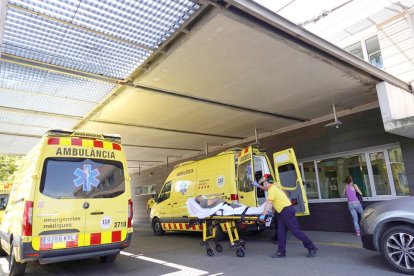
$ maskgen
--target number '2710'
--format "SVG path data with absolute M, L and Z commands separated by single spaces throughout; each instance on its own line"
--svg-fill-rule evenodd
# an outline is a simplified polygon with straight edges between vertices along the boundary
M 117 228 L 122 227 L 126 227 L 127 224 L 126 221 L 121 221 L 123 222 L 114 222 L 114 227 Z

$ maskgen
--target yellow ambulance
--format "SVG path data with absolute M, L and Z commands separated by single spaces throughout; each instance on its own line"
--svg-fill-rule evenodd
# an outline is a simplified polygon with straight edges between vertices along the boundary
M 276 182 L 280 183 L 289 196 L 296 210 L 296 215 L 308 215 L 309 211 L 307 199 L 296 157 L 293 149 L 289 149 L 273 154 L 274 169 L 265 152 L 262 152 L 258 149 L 250 146 L 243 149 L 234 149 L 223 152 L 216 156 L 197 161 L 191 161 L 180 164 L 172 171 L 158 194 L 156 202 L 151 211 L 151 220 L 154 233 L 160 235 L 167 231 L 201 231 L 201 225 L 194 225 L 190 227 L 186 203 L 189 198 L 199 195 L 204 195 L 208 197 L 220 197 L 233 204 L 243 204 L 249 206 L 259 206 L 266 201 L 266 193 L 251 184 L 254 180 L 258 181 L 265 173 L 273 176 Z M 262 225 L 241 225 L 256 230 Z
M 5 209 L 6 209 L 7 204 L 9 196 L 9 195 L 11 191 L 12 184 L 7 182 L 3 182 L 5 183 L 0 183 L 0 225 L 3 218 Z
M 16 174 L 12 190 L 0 230 L 1 249 L 10 256 L 9 275 L 22 275 L 28 261 L 38 261 L 42 264 L 100 256 L 101 262 L 113 262 L 119 253 L 130 244 L 132 229 L 132 205 L 130 183 L 125 156 L 119 136 L 92 133 L 81 131 L 71 131 L 51 130 L 46 133 L 37 146 L 24 157 Z

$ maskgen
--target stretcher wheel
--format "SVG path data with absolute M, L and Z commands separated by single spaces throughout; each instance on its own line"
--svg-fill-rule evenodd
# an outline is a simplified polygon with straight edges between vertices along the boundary
M 210 248 L 208 248 L 207 251 L 207 255 L 211 257 L 212 256 L 214 255 L 214 251 Z
M 238 248 L 236 251 L 236 255 L 239 257 L 244 257 L 245 255 L 245 250 L 242 248 Z
M 216 244 L 216 251 L 218 252 L 222 252 L 223 250 L 223 248 L 221 244 Z

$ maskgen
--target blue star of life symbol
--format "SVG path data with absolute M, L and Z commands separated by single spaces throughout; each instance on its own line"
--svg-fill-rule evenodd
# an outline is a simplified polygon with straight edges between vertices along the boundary
M 180 183 L 180 188 L 179 190 L 182 195 L 184 195 L 186 193 L 187 189 L 187 184 L 185 182 L 181 182 L 183 183 Z
M 83 191 L 89 191 L 91 190 L 91 186 L 97 187 L 100 181 L 95 178 L 100 175 L 98 169 L 91 170 L 92 165 L 84 165 L 84 169 L 77 168 L 74 173 L 78 178 L 74 180 L 74 183 L 76 187 L 83 186 Z

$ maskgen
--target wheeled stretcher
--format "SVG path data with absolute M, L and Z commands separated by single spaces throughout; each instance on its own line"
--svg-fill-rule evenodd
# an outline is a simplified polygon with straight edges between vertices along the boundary
M 203 239 L 200 245 L 205 247 L 208 256 L 214 256 L 214 251 L 209 243 L 214 242 L 214 247 L 216 252 L 222 252 L 223 248 L 220 235 L 226 233 L 229 238 L 229 248 L 235 248 L 237 257 L 245 257 L 245 241 L 240 239 L 238 233 L 237 224 L 240 223 L 257 222 L 264 209 L 264 205 L 257 207 L 240 206 L 235 208 L 226 203 L 224 203 L 212 208 L 201 208 L 199 204 L 193 199 L 189 199 L 187 202 L 187 206 L 190 216 L 190 226 L 198 224 L 202 226 Z

